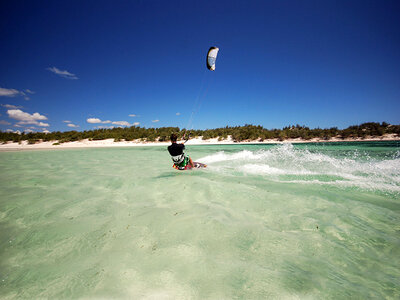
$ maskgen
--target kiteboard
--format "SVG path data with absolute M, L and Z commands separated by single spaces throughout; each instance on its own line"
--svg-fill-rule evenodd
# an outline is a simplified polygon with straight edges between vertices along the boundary
M 208 165 L 198 162 L 194 162 L 194 168 L 198 168 L 198 169 L 202 168 L 206 168 L 207 166 Z
M 179 167 L 174 164 L 173 163 L 173 168 L 177 169 L 178 170 L 185 170 L 200 169 L 208 167 L 206 166 L 208 165 L 198 162 L 193 162 L 194 166 L 193 168 L 190 164 L 189 164 L 184 167 Z

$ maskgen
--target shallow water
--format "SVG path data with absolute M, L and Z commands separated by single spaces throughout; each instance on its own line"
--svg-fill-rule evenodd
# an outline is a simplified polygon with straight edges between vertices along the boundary
M 209 164 L 207 169 L 191 171 L 174 171 L 165 147 L 115 148 L 9 152 L 0 152 L 0 299 L 31 298 L 107 298 L 156 299 L 297 299 L 400 298 L 400 142 L 373 142 L 368 143 L 349 143 L 262 145 L 190 146 L 186 150 L 195 160 Z

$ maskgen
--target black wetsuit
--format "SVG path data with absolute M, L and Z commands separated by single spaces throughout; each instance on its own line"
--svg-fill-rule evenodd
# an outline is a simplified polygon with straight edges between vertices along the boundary
M 169 147 L 168 145 L 168 150 L 171 156 L 177 156 L 182 154 L 184 149 L 185 149 L 185 145 L 183 144 L 172 143 Z

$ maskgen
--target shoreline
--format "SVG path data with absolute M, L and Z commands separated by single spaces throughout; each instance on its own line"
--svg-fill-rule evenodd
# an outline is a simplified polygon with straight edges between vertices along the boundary
M 170 142 L 147 142 L 138 140 L 132 141 L 124 141 L 114 142 L 114 139 L 109 139 L 92 141 L 86 140 L 62 143 L 57 145 L 58 141 L 40 142 L 34 144 L 30 144 L 26 141 L 22 141 L 21 143 L 12 142 L 8 142 L 4 144 L 0 144 L 0 151 L 38 150 L 59 149 L 93 148 L 122 147 L 154 146 L 166 146 L 170 145 Z M 304 140 L 300 138 L 281 141 L 274 139 L 259 141 L 261 140 L 251 140 L 239 142 L 234 142 L 230 136 L 226 139 L 220 141 L 216 138 L 204 140 L 200 137 L 197 137 L 189 140 L 186 144 L 187 146 L 196 145 L 228 145 L 265 144 L 278 144 L 291 143 L 295 144 L 302 143 L 320 143 L 343 142 L 360 142 L 383 141 L 400 141 L 400 138 L 394 134 L 387 134 L 381 137 L 357 138 L 348 138 L 344 139 L 338 138 L 334 138 L 327 140 L 316 138 L 308 140 Z M 179 144 L 184 141 L 178 141 Z

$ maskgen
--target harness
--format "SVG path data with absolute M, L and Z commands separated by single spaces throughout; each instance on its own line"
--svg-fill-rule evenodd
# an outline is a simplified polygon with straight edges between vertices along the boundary
M 171 158 L 174 164 L 177 165 L 181 164 L 185 159 L 185 155 L 183 152 L 182 154 L 175 156 L 171 156 Z
M 173 168 L 177 169 L 178 170 L 184 170 L 188 169 L 189 166 L 190 168 L 189 161 L 189 157 L 182 153 L 182 154 L 175 156 L 171 156 L 173 162 Z

